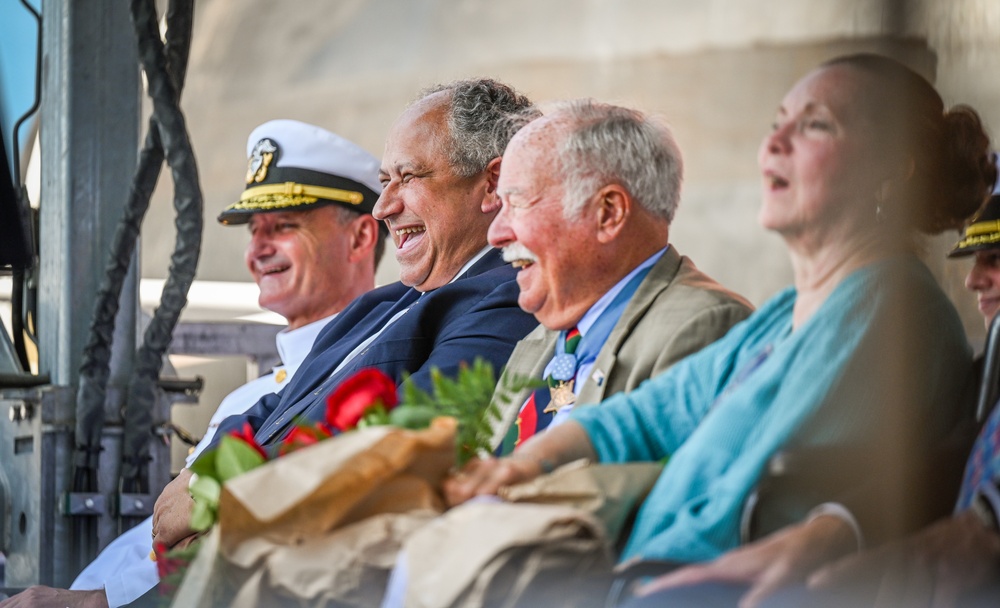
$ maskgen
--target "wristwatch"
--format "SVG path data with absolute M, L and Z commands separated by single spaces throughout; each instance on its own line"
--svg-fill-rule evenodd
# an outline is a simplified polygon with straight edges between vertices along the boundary
M 976 492 L 970 505 L 970 509 L 983 526 L 987 529 L 995 533 L 1000 533 L 1000 518 L 997 517 L 1000 512 L 1000 492 L 994 484 L 990 483 L 984 483 Z

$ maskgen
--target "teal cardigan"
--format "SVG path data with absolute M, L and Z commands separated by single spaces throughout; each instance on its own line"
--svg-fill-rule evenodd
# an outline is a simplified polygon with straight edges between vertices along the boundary
M 669 462 L 640 510 L 621 560 L 637 557 L 687 562 L 710 560 L 737 546 L 740 512 L 771 456 L 786 444 L 815 446 L 850 445 L 875 439 L 904 420 L 944 433 L 954 423 L 954 408 L 947 407 L 971 382 L 971 353 L 958 315 L 925 266 L 913 256 L 899 256 L 867 266 L 846 277 L 808 321 L 792 333 L 791 324 L 796 292 L 791 287 L 778 294 L 724 337 L 632 391 L 607 400 L 598 407 L 578 407 L 571 417 L 584 427 L 602 462 L 657 461 L 669 456 Z

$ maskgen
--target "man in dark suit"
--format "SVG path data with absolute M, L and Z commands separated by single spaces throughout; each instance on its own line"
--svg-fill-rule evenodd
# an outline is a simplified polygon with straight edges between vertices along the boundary
M 220 427 L 219 436 L 250 423 L 260 444 L 273 447 L 287 433 L 294 418 L 317 420 L 324 416 L 326 396 L 344 380 L 362 368 L 377 367 L 398 381 L 407 373 L 418 386 L 428 387 L 431 367 L 453 376 L 459 366 L 481 356 L 499 369 L 506 362 L 516 342 L 536 325 L 535 318 L 519 309 L 515 272 L 487 242 L 486 232 L 499 207 L 496 190 L 502 152 L 516 123 L 507 120 L 511 114 L 531 111 L 530 101 L 505 85 L 485 78 L 437 87 L 409 106 L 393 125 L 388 136 L 380 172 L 383 189 L 372 214 L 386 224 L 396 245 L 396 256 L 401 268 L 401 282 L 381 288 L 357 299 L 323 331 L 292 382 L 279 393 L 264 397 L 243 416 L 230 417 Z M 187 490 L 190 474 L 186 469 L 164 490 L 154 509 L 154 540 L 172 546 L 191 534 L 188 525 L 193 502 Z

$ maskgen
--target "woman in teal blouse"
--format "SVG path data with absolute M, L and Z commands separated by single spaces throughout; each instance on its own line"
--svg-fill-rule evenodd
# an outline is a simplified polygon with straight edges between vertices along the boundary
M 943 405 L 954 402 L 971 380 L 971 356 L 958 315 L 916 254 L 919 233 L 933 234 L 961 225 L 985 200 L 996 173 L 989 157 L 989 142 L 974 111 L 965 107 L 946 112 L 939 96 L 923 78 L 894 61 L 876 55 L 857 55 L 832 60 L 802 78 L 782 100 L 773 128 L 761 144 L 758 157 L 763 191 L 759 223 L 782 236 L 791 257 L 795 285 L 777 295 L 722 339 L 626 395 L 615 396 L 596 407 L 577 407 L 570 421 L 525 443 L 508 459 L 475 461 L 445 485 L 450 502 L 459 503 L 474 495 L 494 493 L 500 486 L 532 478 L 553 467 L 582 457 L 607 462 L 669 460 L 639 514 L 621 559 L 652 558 L 683 562 L 709 561 L 739 544 L 739 513 L 770 458 L 782 448 L 856 446 L 905 463 L 912 448 L 951 429 L 956 413 Z

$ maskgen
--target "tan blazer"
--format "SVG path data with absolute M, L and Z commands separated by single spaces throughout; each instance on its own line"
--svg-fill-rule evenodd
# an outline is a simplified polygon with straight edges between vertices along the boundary
M 727 290 L 696 268 L 689 258 L 682 257 L 672 245 L 653 267 L 640 285 L 608 338 L 578 396 L 576 407 L 595 404 L 616 393 L 634 389 L 645 380 L 663 371 L 676 362 L 720 338 L 734 325 L 748 316 L 754 309 L 744 298 Z M 542 372 L 554 353 L 558 332 L 539 326 L 516 345 L 501 376 L 499 387 L 512 375 L 541 379 Z M 492 400 L 501 410 L 501 419 L 493 424 L 492 445 L 495 451 L 530 394 L 530 390 L 522 390 L 506 403 L 500 403 L 500 387 Z

